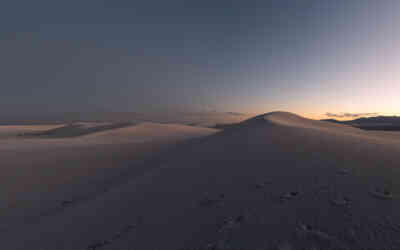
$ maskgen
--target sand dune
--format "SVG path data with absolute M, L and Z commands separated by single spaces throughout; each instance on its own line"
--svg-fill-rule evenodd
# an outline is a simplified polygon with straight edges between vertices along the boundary
M 400 249 L 400 167 L 399 135 L 395 134 L 362 131 L 351 127 L 306 119 L 290 113 L 274 112 L 247 120 L 218 133 L 186 142 L 158 156 L 157 160 L 146 162 L 142 172 L 130 173 L 126 179 L 113 183 L 103 193 L 80 200 L 66 200 L 60 212 L 38 217 L 36 221 L 13 228 L 5 228 L 3 245 L 11 249 L 186 249 Z M 150 128 L 147 134 L 143 132 L 143 139 L 152 134 Z M 87 139 L 101 135 L 100 134 L 87 135 Z M 172 130 L 179 134 L 179 129 L 173 125 Z M 135 161 L 133 155 L 126 161 Z
M 326 122 L 315 120 L 307 119 L 292 113 L 286 112 L 274 112 L 263 115 L 265 120 L 281 125 L 296 127 L 315 129 L 324 130 L 336 130 L 342 132 L 346 132 L 346 131 L 355 133 L 359 133 L 359 130 L 350 126 Z
M 117 129 L 125 127 L 132 126 L 133 124 L 128 122 L 114 123 L 89 123 L 73 123 L 43 131 L 37 131 L 29 133 L 24 133 L 23 136 L 34 136 L 46 138 L 56 138 L 77 137 L 100 132 L 108 130 Z
M 74 200 L 84 200 L 104 191 L 111 184 L 120 181 L 130 175 L 135 175 L 151 169 L 143 164 L 149 160 L 156 161 L 156 156 L 182 140 L 208 135 L 217 132 L 213 129 L 171 124 L 142 123 L 135 126 L 123 127 L 118 127 L 75 137 L 60 138 L 56 132 L 54 137 L 20 136 L 20 133 L 45 133 L 66 127 L 62 125 L 55 126 L 33 126 L 1 127 L 3 136 L 0 141 L 0 149 L 1 169 L 0 182 L 3 187 L 0 191 L 2 199 L 0 205 L 0 213 L 2 220 L 0 231 L 5 228 L 16 227 L 35 221 L 44 214 L 52 214 L 57 213 L 63 201 Z M 97 128 L 99 124 L 83 124 L 89 129 L 93 127 Z M 65 134 L 65 130 L 61 130 L 61 134 Z
M 330 122 L 307 119 L 292 113 L 284 112 L 274 112 L 267 114 L 263 117 L 268 121 L 280 125 L 285 126 L 310 129 L 325 131 L 323 132 L 328 133 L 339 135 L 344 135 L 352 137 L 361 137 L 365 139 L 371 139 L 369 140 L 379 141 L 385 144 L 388 143 L 398 143 L 400 139 L 400 133 L 395 132 L 377 131 L 367 131 L 348 125 L 334 123 Z
M 63 125 L 1 125 L 0 128 L 0 139 L 3 139 L 12 138 L 22 134 L 42 131 L 46 131 L 52 129 L 62 126 Z
M 185 124 L 190 124 L 198 126 L 211 127 L 217 124 L 232 123 L 242 121 L 251 117 L 253 115 L 233 112 L 204 111 L 202 112 L 165 112 L 147 113 L 125 112 L 73 112 L 53 114 L 41 114 L 26 114 L 22 116 L 17 115 L 5 116 L 4 115 L 0 117 L 0 125 L 23 125 L 34 124 L 38 125 L 55 124 L 61 124 L 76 123 L 78 120 L 80 124 L 85 123 L 97 123 L 102 122 L 109 123 L 132 122 L 174 123 Z

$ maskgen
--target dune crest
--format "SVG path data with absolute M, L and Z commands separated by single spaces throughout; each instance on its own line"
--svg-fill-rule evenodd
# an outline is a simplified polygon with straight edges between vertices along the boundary
M 288 127 L 304 129 L 310 129 L 319 131 L 325 133 L 349 137 L 355 137 L 363 139 L 372 140 L 376 142 L 378 141 L 381 143 L 397 143 L 400 139 L 400 134 L 395 132 L 379 131 L 366 131 L 349 125 L 333 123 L 325 121 L 316 120 L 308 119 L 293 113 L 287 112 L 278 111 L 265 114 L 263 116 L 264 119 L 271 124 Z
M 287 112 L 277 111 L 279 112 L 274 112 L 268 113 L 264 115 L 264 119 L 275 124 L 283 125 L 288 126 L 295 127 L 308 128 L 326 130 L 326 129 L 335 130 L 343 130 L 355 132 L 360 130 L 353 127 L 345 125 L 332 123 L 327 122 L 323 121 L 308 119 L 293 113 Z

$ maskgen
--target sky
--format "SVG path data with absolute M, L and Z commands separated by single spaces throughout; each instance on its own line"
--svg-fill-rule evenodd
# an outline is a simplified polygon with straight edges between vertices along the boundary
M 14 114 L 18 115 L 63 112 L 87 112 L 100 110 L 130 112 L 178 112 L 219 111 L 258 114 L 278 110 L 294 112 L 311 118 L 354 117 L 372 114 L 400 114 L 400 75 L 398 71 L 400 64 L 400 1 L 394 0 L 298 0 L 245 1 L 241 0 L 168 0 L 148 0 L 144 1 L 112 0 L 59 1 L 49 0 L 3 0 L 0 4 L 0 115 Z

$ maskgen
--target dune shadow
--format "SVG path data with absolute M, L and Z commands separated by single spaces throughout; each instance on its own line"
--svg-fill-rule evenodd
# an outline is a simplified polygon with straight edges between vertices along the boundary
M 44 131 L 28 133 L 23 134 L 23 136 L 33 137 L 50 138 L 60 138 L 77 137 L 109 130 L 122 128 L 135 125 L 134 123 L 128 122 L 119 122 L 121 123 L 103 124 L 95 126 L 85 126 L 79 123 L 75 124 L 74 123 L 70 124 L 60 127 Z

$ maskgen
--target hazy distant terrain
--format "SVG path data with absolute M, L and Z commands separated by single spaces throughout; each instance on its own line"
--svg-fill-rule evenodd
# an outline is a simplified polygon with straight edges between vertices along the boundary
M 333 119 L 327 119 L 323 121 L 325 121 L 342 124 L 353 126 L 362 129 L 367 130 L 396 131 L 400 131 L 400 117 L 394 116 L 378 116 L 376 117 L 360 118 L 353 120 L 345 121 L 341 121 Z
M 211 127 L 216 124 L 235 123 L 242 121 L 251 117 L 251 115 L 242 113 L 230 112 L 205 111 L 203 112 L 166 112 L 150 113 L 120 112 L 74 112 L 39 115 L 35 114 L 27 115 L 2 115 L 0 118 L 0 125 L 46 125 L 53 124 L 57 125 L 83 123 L 133 123 L 144 122 L 167 123 L 175 123 L 207 127 Z

